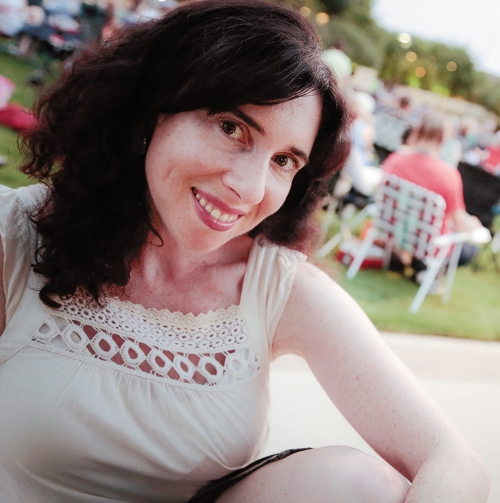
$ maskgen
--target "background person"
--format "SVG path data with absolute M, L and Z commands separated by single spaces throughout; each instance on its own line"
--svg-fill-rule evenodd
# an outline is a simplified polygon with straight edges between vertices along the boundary
M 328 65 L 338 78 L 338 80 L 347 91 L 351 86 L 352 64 L 351 60 L 344 51 L 344 44 L 343 40 L 339 39 L 329 48 L 323 52 L 322 58 Z
M 302 15 L 263 1 L 206 1 L 186 4 L 160 20 L 137 27 L 100 48 L 85 52 L 39 104 L 40 124 L 27 138 L 25 172 L 48 184 L 17 190 L 1 188 L 0 393 L 0 485 L 6 501 L 57 502 L 114 501 L 225 502 L 368 502 L 485 503 L 489 481 L 476 454 L 403 365 L 392 354 L 358 306 L 331 279 L 305 260 L 314 212 L 324 194 L 323 186 L 347 156 L 349 115 L 333 76 L 321 59 L 319 38 Z M 258 455 L 267 435 L 269 361 L 289 351 L 303 356 L 334 403 L 387 463 L 345 446 L 286 452 L 247 467 Z
M 351 101 L 354 114 L 354 119 L 351 132 L 352 143 L 349 157 L 342 171 L 342 177 L 347 177 L 350 181 L 354 190 L 353 197 L 360 196 L 367 199 L 374 194 L 375 190 L 382 178 L 382 172 L 379 167 L 375 166 L 374 149 L 373 141 L 375 136 L 373 112 L 375 108 L 375 104 L 374 100 L 368 93 L 360 92 L 356 92 L 351 95 Z
M 10 37 L 14 37 L 22 30 L 27 14 L 27 5 L 25 0 L 0 0 L 0 34 Z
M 385 161 L 382 166 L 384 173 L 392 174 L 439 194 L 444 198 L 446 204 L 445 219 L 442 232 L 461 231 L 471 232 L 482 226 L 478 218 L 467 213 L 465 209 L 462 180 L 459 171 L 439 158 L 446 128 L 445 118 L 442 114 L 435 112 L 429 112 L 422 119 L 419 125 L 413 128 L 407 141 L 408 146 L 402 151 L 391 154 Z M 465 265 L 471 261 L 477 253 L 477 247 L 470 243 L 464 243 L 458 265 Z M 422 266 L 415 269 L 422 270 Z
M 487 146 L 486 151 L 486 157 L 482 164 L 483 169 L 496 176 L 500 176 L 500 131 L 498 131 L 493 138 L 492 142 Z
M 454 167 L 457 167 L 462 157 L 462 147 L 461 143 L 457 138 L 456 132 L 458 124 L 458 117 L 449 114 L 444 116 L 444 130 L 443 141 L 440 150 L 439 155 L 442 160 Z

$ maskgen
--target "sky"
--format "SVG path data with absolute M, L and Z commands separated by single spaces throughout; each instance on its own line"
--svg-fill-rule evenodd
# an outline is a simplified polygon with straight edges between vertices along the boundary
M 443 42 L 467 49 L 476 69 L 500 76 L 500 0 L 374 0 L 372 15 L 379 24 L 388 30 L 400 32 L 406 32 L 417 37 Z

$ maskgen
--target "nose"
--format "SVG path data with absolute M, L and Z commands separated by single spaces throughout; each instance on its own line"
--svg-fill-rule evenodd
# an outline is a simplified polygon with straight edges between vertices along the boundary
M 257 156 L 244 156 L 231 164 L 224 173 L 223 180 L 224 185 L 234 192 L 243 203 L 249 205 L 259 204 L 263 200 L 266 190 L 269 173 L 269 158 L 265 156 L 255 157 Z

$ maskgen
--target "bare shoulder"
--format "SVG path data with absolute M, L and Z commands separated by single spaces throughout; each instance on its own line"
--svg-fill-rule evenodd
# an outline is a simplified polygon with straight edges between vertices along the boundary
M 307 262 L 299 265 L 288 302 L 280 322 L 274 343 L 275 355 L 287 352 L 295 352 L 305 356 L 314 344 L 320 342 L 341 343 L 342 339 L 349 339 L 352 343 L 357 337 L 362 339 L 378 337 L 377 331 L 357 303 L 331 278 L 317 267 Z

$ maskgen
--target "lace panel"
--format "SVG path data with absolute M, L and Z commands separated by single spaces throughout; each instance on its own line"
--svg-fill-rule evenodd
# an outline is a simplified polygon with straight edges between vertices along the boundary
M 255 353 L 250 346 L 238 305 L 198 315 L 145 308 L 139 305 L 108 298 L 105 307 L 99 307 L 88 294 L 80 292 L 62 303 L 62 307 L 52 313 L 36 331 L 30 344 L 36 347 L 94 362 L 139 375 L 190 387 L 224 386 L 238 384 L 252 377 L 259 368 Z

